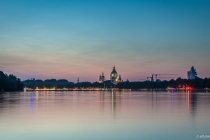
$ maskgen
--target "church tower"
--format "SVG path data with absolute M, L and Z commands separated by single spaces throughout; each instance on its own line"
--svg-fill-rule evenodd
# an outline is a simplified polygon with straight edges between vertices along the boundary
M 103 72 L 102 71 L 102 75 L 99 76 L 99 83 L 103 83 L 105 81 L 105 77 Z

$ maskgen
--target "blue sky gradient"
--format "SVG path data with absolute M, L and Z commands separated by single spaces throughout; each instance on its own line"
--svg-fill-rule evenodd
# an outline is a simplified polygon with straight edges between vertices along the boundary
M 186 79 L 187 73 L 191 66 L 195 66 L 199 76 L 203 78 L 210 76 L 210 59 L 209 55 L 210 51 L 210 1 L 206 0 L 161 0 L 152 0 L 142 1 L 138 0 L 120 1 L 102 1 L 92 1 L 88 0 L 84 1 L 52 0 L 0 0 L 0 11 L 0 70 L 17 75 L 23 80 L 33 77 L 40 79 L 53 78 L 64 78 L 74 82 L 79 75 L 81 81 L 97 81 L 100 73 L 104 71 L 107 80 L 114 64 L 118 72 L 121 75 L 123 80 L 137 81 L 145 78 L 153 73 L 172 73 Z

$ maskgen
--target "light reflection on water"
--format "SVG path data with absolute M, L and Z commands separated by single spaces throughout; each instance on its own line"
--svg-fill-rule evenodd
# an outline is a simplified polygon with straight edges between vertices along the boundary
M 134 92 L 128 91 L 124 92 L 92 91 L 76 91 L 70 92 L 66 91 L 62 92 L 46 91 L 37 91 L 35 92 L 5 93 L 0 95 L 0 138 L 4 140 L 37 140 L 48 139 L 55 140 L 60 139 L 64 140 L 71 139 L 75 140 L 110 139 L 114 140 L 119 139 L 125 140 L 132 139 L 184 139 L 188 140 L 197 139 L 196 135 L 210 135 L 210 93 L 174 92 Z

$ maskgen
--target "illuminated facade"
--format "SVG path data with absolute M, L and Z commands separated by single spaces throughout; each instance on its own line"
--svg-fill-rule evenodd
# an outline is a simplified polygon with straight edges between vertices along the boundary
M 105 77 L 103 72 L 102 71 L 102 75 L 99 76 L 99 83 L 103 83 L 105 81 Z
M 121 82 L 121 75 L 118 75 L 117 70 L 116 72 L 115 66 L 114 66 L 112 71 L 110 75 L 110 79 L 111 83 L 115 84 L 119 84 L 117 83 Z

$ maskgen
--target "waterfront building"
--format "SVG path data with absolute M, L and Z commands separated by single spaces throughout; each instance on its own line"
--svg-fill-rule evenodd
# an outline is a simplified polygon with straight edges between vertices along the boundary
M 121 75 L 118 75 L 117 70 L 116 72 L 115 66 L 114 66 L 112 71 L 110 75 L 110 79 L 111 83 L 115 84 L 119 84 L 117 83 L 121 82 Z
M 105 77 L 103 72 L 102 71 L 102 75 L 99 76 L 99 83 L 103 83 L 105 81 Z
M 197 74 L 197 73 L 196 69 L 192 66 L 190 70 L 190 71 L 187 72 L 188 79 L 194 79 L 198 77 Z

